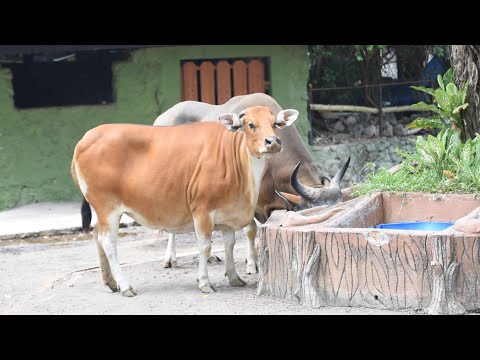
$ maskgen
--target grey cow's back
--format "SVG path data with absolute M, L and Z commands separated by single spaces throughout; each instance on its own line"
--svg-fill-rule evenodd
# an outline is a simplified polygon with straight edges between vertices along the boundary
M 233 112 L 237 113 L 251 106 L 266 106 L 270 108 L 275 116 L 282 109 L 278 103 L 270 96 L 262 93 L 257 93 L 253 94 L 237 96 L 232 98 L 224 104 L 218 105 L 211 105 L 206 103 L 195 101 L 184 101 L 175 105 L 157 117 L 153 124 L 155 126 L 173 126 L 189 122 L 208 121 L 213 121 L 217 120 L 219 115 L 229 112 Z
M 274 115 L 283 110 L 276 100 L 264 93 L 256 93 L 252 94 L 244 95 L 234 97 L 222 105 L 211 105 L 206 103 L 194 101 L 184 101 L 177 104 L 167 110 L 156 119 L 153 125 L 158 126 L 172 126 L 190 122 L 207 121 L 216 121 L 221 114 L 233 112 L 238 114 L 241 111 L 253 106 L 265 106 L 269 107 Z M 302 182 L 310 186 L 321 184 L 312 158 L 301 138 L 294 124 L 282 130 L 275 129 L 275 131 L 282 141 L 283 151 L 270 159 L 267 168 L 275 180 L 275 186 L 278 191 L 292 192 L 290 185 L 290 174 L 298 161 L 302 161 L 302 166 L 299 171 L 298 175 Z

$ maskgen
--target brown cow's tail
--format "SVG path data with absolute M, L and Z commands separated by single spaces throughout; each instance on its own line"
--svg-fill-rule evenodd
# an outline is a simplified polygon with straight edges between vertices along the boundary
M 83 199 L 81 207 L 82 227 L 83 231 L 87 233 L 89 232 L 92 216 L 90 205 L 83 195 Z M 78 181 L 75 166 L 75 160 L 74 162 L 75 155 L 75 151 L 74 154 L 74 158 L 72 159 L 71 166 L 71 174 L 74 181 L 74 182 L 80 191 L 81 191 L 81 189 L 78 183 Z
M 92 218 L 92 214 L 91 210 L 90 205 L 87 200 L 83 197 L 82 205 L 81 207 L 82 225 L 83 231 L 87 233 L 89 232 Z

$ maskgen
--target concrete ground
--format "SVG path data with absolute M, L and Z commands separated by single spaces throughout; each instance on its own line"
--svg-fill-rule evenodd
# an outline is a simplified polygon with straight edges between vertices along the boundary
M 0 240 L 29 236 L 33 234 L 40 234 L 45 235 L 76 230 L 80 229 L 81 225 L 81 217 L 80 213 L 81 203 L 77 202 L 66 202 L 64 203 L 39 203 L 27 205 L 4 211 L 0 211 Z M 124 214 L 120 222 L 127 224 L 133 223 L 133 219 Z M 95 213 L 92 208 L 92 226 L 96 223 L 97 219 Z
M 416 314 L 412 311 L 394 311 L 359 308 L 332 308 L 312 309 L 302 307 L 295 302 L 266 296 L 256 296 L 257 274 L 246 274 L 246 239 L 242 231 L 238 231 L 234 255 L 238 274 L 248 283 L 243 287 L 230 287 L 224 275 L 224 263 L 208 265 L 210 278 L 217 292 L 212 294 L 200 293 L 196 280 L 198 259 L 194 233 L 177 236 L 177 254 L 178 268 L 166 269 L 161 266 L 168 238 L 167 234 L 132 225 L 119 229 L 118 254 L 124 270 L 132 285 L 139 293 L 135 298 L 126 298 L 117 293 L 113 293 L 103 285 L 99 268 L 97 252 L 91 234 L 84 234 L 78 230 L 81 222 L 79 203 L 52 204 L 53 203 L 31 205 L 11 210 L 0 212 L 0 314 L 259 314 L 302 314 L 307 315 L 336 314 Z M 223 242 L 219 233 L 214 233 L 211 251 L 224 260 Z M 128 224 L 133 221 L 125 216 L 123 221 Z

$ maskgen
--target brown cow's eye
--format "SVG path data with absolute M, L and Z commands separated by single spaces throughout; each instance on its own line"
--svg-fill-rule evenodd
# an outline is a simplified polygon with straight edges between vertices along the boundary
M 252 130 L 255 129 L 255 125 L 253 123 L 249 123 L 250 130 L 251 128 Z

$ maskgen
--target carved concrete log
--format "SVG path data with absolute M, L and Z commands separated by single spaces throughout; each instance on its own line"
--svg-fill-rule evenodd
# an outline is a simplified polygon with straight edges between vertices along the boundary
M 344 206 L 331 209 L 327 210 L 323 213 L 309 216 L 305 216 L 297 212 L 290 211 L 285 214 L 281 221 L 280 226 L 300 226 L 304 225 L 320 223 L 325 221 L 329 219 L 338 213 L 347 210 Z
M 459 265 L 456 261 L 455 252 L 451 248 L 451 242 L 455 240 L 446 236 L 434 236 L 432 243 L 432 260 L 431 264 L 433 271 L 433 281 L 432 298 L 431 303 L 428 309 L 428 314 L 464 314 L 466 311 L 465 307 L 456 299 L 456 278 Z
M 455 195 L 426 197 L 422 194 L 409 194 L 399 195 L 378 193 L 367 197 L 356 198 L 340 204 L 303 210 L 296 213 L 301 221 L 293 226 L 281 226 L 285 220 L 286 211 L 274 211 L 266 223 L 260 227 L 258 247 L 259 257 L 259 274 L 258 295 L 267 294 L 282 298 L 294 300 L 309 307 L 338 306 L 368 307 L 393 310 L 408 309 L 421 309 L 433 314 L 459 314 L 480 309 L 480 235 L 461 233 L 452 228 L 437 233 L 413 231 L 398 231 L 372 228 L 372 224 L 401 221 L 416 211 L 418 221 L 452 221 L 446 217 L 446 207 L 450 212 L 455 206 L 472 213 L 462 219 L 470 220 L 480 217 L 480 211 L 476 197 Z M 342 208 L 346 210 L 330 217 L 322 217 Z M 307 219 L 323 219 L 320 223 L 310 223 Z
M 324 229 L 316 231 L 310 226 L 304 227 L 285 228 L 277 226 L 262 227 L 259 236 L 259 279 L 257 295 L 268 294 L 278 297 L 294 300 L 309 307 L 340 306 L 368 307 L 393 310 L 408 309 L 423 309 L 432 314 L 461 314 L 468 310 L 480 309 L 480 238 L 468 236 L 444 240 L 440 237 L 419 236 L 392 234 L 387 237 L 385 232 L 372 229 L 366 232 L 349 233 L 346 229 L 341 231 L 337 228 L 334 233 Z
M 257 246 L 259 263 L 259 278 L 257 288 L 257 295 L 261 295 L 266 293 L 270 293 L 272 291 L 265 289 L 266 284 L 265 275 L 268 274 L 269 251 L 266 245 L 266 227 L 260 227 L 258 233 L 260 241 Z
M 299 299 L 302 304 L 315 308 L 317 308 L 325 305 L 325 300 L 321 298 L 320 290 L 318 286 L 319 282 L 319 274 L 318 270 L 319 264 L 319 259 L 321 251 L 321 245 L 316 244 L 313 251 L 310 255 L 306 265 L 302 267 L 297 271 L 298 275 L 297 282 L 297 288 L 294 295 Z

